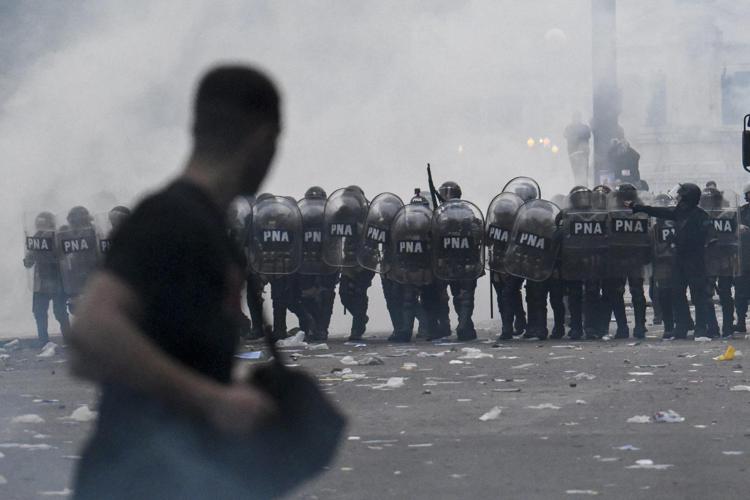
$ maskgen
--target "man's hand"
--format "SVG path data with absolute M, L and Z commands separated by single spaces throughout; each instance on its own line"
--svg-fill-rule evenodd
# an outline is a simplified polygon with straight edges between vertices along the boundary
M 221 431 L 234 434 L 248 434 L 253 431 L 262 420 L 271 416 L 277 411 L 275 404 L 266 394 L 254 387 L 243 383 L 238 383 L 228 386 L 222 386 L 212 400 L 208 402 L 209 406 L 207 413 L 210 422 Z
M 623 202 L 623 203 L 626 208 L 630 208 L 632 209 L 635 203 L 634 202 L 630 200 L 627 200 Z

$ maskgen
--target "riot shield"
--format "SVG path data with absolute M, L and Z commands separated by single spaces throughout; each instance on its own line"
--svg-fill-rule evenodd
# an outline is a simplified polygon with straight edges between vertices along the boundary
M 638 204 L 648 204 L 650 197 L 648 193 L 633 190 L 625 193 L 614 191 L 607 196 L 609 220 L 609 247 L 607 259 L 607 277 L 620 277 L 637 273 L 642 273 L 651 256 L 652 245 L 649 215 L 642 213 L 633 213 L 632 209 L 626 205 L 626 201 Z
M 286 275 L 296 272 L 300 266 L 302 250 L 302 216 L 296 203 L 287 197 L 275 196 L 270 196 L 255 203 L 252 210 L 251 236 L 249 246 L 249 260 L 251 268 L 257 273 L 264 275 Z
M 543 281 L 549 278 L 554 270 L 559 248 L 559 241 L 556 223 L 556 217 L 560 210 L 557 206 L 546 200 L 532 200 L 523 204 L 518 210 L 510 241 L 506 251 L 505 262 L 505 271 L 513 275 L 533 281 Z
M 568 208 L 563 211 L 562 226 L 561 270 L 563 279 L 577 281 L 600 279 L 606 272 L 606 260 L 608 248 L 608 214 L 607 210 L 595 209 L 592 205 L 591 198 L 592 192 L 587 189 L 570 194 L 565 204 Z M 575 200 L 570 197 L 581 196 L 583 201 Z
M 99 259 L 97 229 L 92 223 L 79 226 L 64 225 L 60 227 L 57 233 L 57 243 L 59 255 L 60 270 L 64 291 L 71 297 L 78 296 L 83 290 L 87 280 L 97 266 Z
M 673 266 L 675 255 L 673 240 L 676 229 L 675 221 L 668 220 L 664 219 L 652 218 L 652 271 L 654 280 L 658 282 L 668 282 L 671 278 L 673 271 Z M 672 207 L 676 206 L 676 200 L 667 194 L 657 196 L 657 206 Z
M 445 280 L 472 280 L 478 278 L 484 270 L 484 253 L 483 248 L 484 218 L 478 207 L 468 201 L 457 199 L 453 199 L 442 204 L 434 213 L 432 220 L 433 252 L 433 270 L 436 277 Z
M 391 227 L 390 251 L 392 258 L 392 262 L 389 277 L 401 284 L 421 286 L 429 284 L 433 281 L 431 248 L 432 244 L 431 225 L 433 212 L 427 206 L 415 204 L 407 204 L 397 213 L 392 222 Z
M 324 262 L 322 256 L 322 246 L 323 236 L 325 199 L 315 198 L 304 198 L 298 201 L 298 206 L 302 216 L 302 260 L 298 273 L 306 275 L 329 275 L 337 272 L 337 268 L 329 265 Z
M 738 204 L 738 196 L 730 190 L 724 190 L 719 193 L 720 198 L 711 200 L 701 197 L 700 205 L 708 214 L 710 218 L 709 233 L 705 256 L 707 276 L 737 276 L 741 274 L 742 267 L 740 260 L 741 255 L 740 242 L 741 244 Z
M 357 256 L 368 207 L 367 199 L 357 190 L 349 188 L 343 188 L 332 193 L 326 202 L 324 212 L 324 227 L 322 251 L 323 260 L 327 265 L 344 268 L 358 266 Z
M 23 218 L 25 239 L 25 249 L 23 263 L 27 270 L 29 289 L 33 292 L 54 294 L 59 292 L 62 286 L 59 268 L 56 238 L 56 225 L 54 215 L 48 212 L 44 212 L 39 214 L 25 213 Z
M 489 270 L 501 272 L 505 272 L 504 263 L 505 253 L 508 245 L 518 209 L 523 204 L 523 200 L 515 193 L 507 192 L 498 195 L 493 199 L 488 208 L 485 230 L 486 263 Z
M 364 227 L 361 244 L 357 252 L 357 261 L 361 267 L 382 274 L 388 273 L 392 264 L 390 257 L 390 231 L 392 222 L 395 216 L 403 206 L 403 202 L 397 195 L 387 192 L 376 196 L 370 204 Z
M 229 236 L 239 247 L 244 249 L 247 245 L 248 241 L 251 222 L 252 204 L 255 199 L 241 196 L 234 199 L 227 210 L 227 224 L 229 231 Z
M 535 199 L 541 199 L 541 190 L 539 185 L 533 178 L 521 176 L 511 179 L 504 187 L 502 192 L 510 192 L 516 194 L 525 202 Z
M 108 213 L 98 213 L 94 215 L 97 240 L 97 251 L 101 261 L 106 256 L 111 246 L 111 240 L 113 229 L 111 221 L 109 220 Z

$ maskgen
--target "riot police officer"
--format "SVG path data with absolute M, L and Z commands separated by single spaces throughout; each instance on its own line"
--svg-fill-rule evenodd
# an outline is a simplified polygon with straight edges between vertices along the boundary
M 741 273 L 735 280 L 735 305 L 737 317 L 737 322 L 734 328 L 735 332 L 746 333 L 746 318 L 750 296 L 750 183 L 743 185 L 742 194 L 745 203 L 739 208 L 741 248 L 742 252 L 741 257 Z
M 309 341 L 323 341 L 327 339 L 329 334 L 329 327 L 333 310 L 336 286 L 339 280 L 339 269 L 326 265 L 322 259 L 321 250 L 324 219 L 324 210 L 327 194 L 323 188 L 318 186 L 312 186 L 305 193 L 303 199 L 298 202 L 303 220 L 303 256 L 302 263 L 298 272 L 298 283 L 300 290 L 302 304 L 308 316 L 312 318 L 307 337 Z
M 718 326 L 713 305 L 714 290 L 718 291 L 723 318 L 721 334 L 727 337 L 733 335 L 734 319 L 734 300 L 732 296 L 732 288 L 734 284 L 734 276 L 740 274 L 739 233 L 738 215 L 735 195 L 727 190 L 723 193 L 714 187 L 706 187 L 701 196 L 700 207 L 707 211 L 710 217 L 711 238 L 706 257 L 708 267 L 707 272 L 709 276 L 707 293 L 708 299 L 707 317 L 704 319 L 695 317 L 699 327 L 705 328 L 706 334 L 711 337 L 718 336 Z
M 66 218 L 67 224 L 60 227 L 56 234 L 60 261 L 60 268 L 64 290 L 67 296 L 71 313 L 74 309 L 76 298 L 80 295 L 88 278 L 98 265 L 99 257 L 99 251 L 97 241 L 96 229 L 93 223 L 93 218 L 87 208 L 80 206 L 74 206 L 68 213 Z
M 451 229 L 458 229 L 450 226 L 463 226 L 471 220 L 478 222 L 479 233 L 478 237 L 451 238 L 447 237 L 441 239 L 441 246 L 433 248 L 433 252 L 442 251 L 439 263 L 450 262 L 454 259 L 465 258 L 466 250 L 469 254 L 475 248 L 481 248 L 481 240 L 483 228 L 483 222 L 474 214 L 468 215 L 471 211 L 470 207 L 457 204 L 448 204 L 453 200 L 461 200 L 462 194 L 460 186 L 451 180 L 442 184 L 438 190 L 439 198 L 442 204 L 434 221 L 437 225 L 443 223 L 443 227 L 433 227 L 433 233 L 439 237 L 452 234 Z M 448 287 L 452 296 L 454 309 L 458 317 L 456 332 L 459 341 L 468 341 L 477 339 L 476 330 L 472 319 L 477 281 L 475 274 L 471 273 L 466 276 L 461 276 L 456 279 L 441 280 L 436 283 L 439 288 L 439 297 L 446 296 Z M 452 243 L 448 242 L 464 243 L 467 248 L 448 248 Z M 439 234 L 440 229 L 446 229 L 445 234 Z M 459 257 L 451 257 L 450 252 Z M 438 317 L 443 318 L 442 310 Z M 436 273 L 441 274 L 438 266 Z M 442 309 L 443 301 L 439 300 Z
M 633 332 L 634 338 L 644 338 L 646 331 L 646 301 L 644 291 L 644 267 L 648 263 L 651 247 L 648 217 L 640 218 L 636 215 L 628 215 L 626 204 L 639 204 L 638 192 L 633 184 L 623 183 L 610 195 L 609 211 L 610 215 L 610 234 L 609 268 L 608 277 L 605 281 L 606 292 L 617 323 L 616 338 L 628 338 L 630 333 L 625 310 L 624 294 L 626 283 L 631 295 L 635 321 Z
M 52 302 L 54 316 L 60 324 L 61 332 L 65 338 L 70 328 L 69 318 L 66 308 L 66 298 L 58 265 L 55 239 L 56 223 L 54 215 L 49 212 L 41 212 L 36 216 L 33 229 L 27 229 L 26 240 L 26 248 L 23 264 L 28 269 L 33 268 L 33 286 L 32 311 L 36 322 L 38 338 L 41 344 L 45 344 L 49 341 L 48 330 L 48 315 L 49 303 Z
M 697 310 L 704 314 L 708 306 L 706 294 L 706 277 L 705 246 L 708 234 L 709 215 L 698 206 L 702 191 L 697 185 L 690 183 L 683 183 L 677 192 L 678 198 L 677 207 L 657 207 L 637 204 L 627 201 L 626 205 L 632 207 L 634 213 L 645 213 L 653 217 L 676 221 L 675 233 L 671 240 L 675 250 L 675 257 L 672 273 L 672 293 L 673 305 L 676 317 L 676 326 L 671 335 L 664 334 L 668 338 L 686 338 L 689 327 L 689 311 L 686 294 L 689 285 L 695 292 L 693 301 Z
M 650 283 L 649 292 L 654 311 L 654 324 L 658 324 L 657 317 L 663 325 L 666 338 L 670 337 L 674 328 L 674 318 L 672 300 L 672 271 L 674 264 L 674 252 L 672 241 L 675 229 L 674 221 L 662 219 L 655 219 L 652 228 L 653 251 L 652 256 L 652 274 Z M 661 193 L 655 197 L 655 207 L 673 207 L 675 203 L 672 197 L 665 193 Z

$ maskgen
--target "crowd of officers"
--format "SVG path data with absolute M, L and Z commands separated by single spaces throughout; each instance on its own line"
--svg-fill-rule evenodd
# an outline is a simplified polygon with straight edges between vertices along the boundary
M 575 187 L 566 195 L 543 200 L 538 183 L 526 176 L 512 179 L 492 201 L 486 213 L 462 198 L 461 186 L 449 181 L 427 192 L 416 189 L 408 204 L 392 193 L 382 193 L 369 201 L 359 186 L 348 186 L 328 195 L 321 187 L 310 187 L 301 200 L 268 194 L 235 200 L 228 216 L 229 234 L 247 261 L 247 304 L 251 318 L 239 318 L 245 338 L 262 338 L 264 289 L 269 285 L 273 314 L 273 334 L 278 340 L 287 337 L 287 310 L 295 314 L 308 342 L 327 340 L 337 287 L 340 301 L 351 318 L 350 341 L 362 340 L 368 321 L 368 291 L 378 273 L 393 329 L 389 342 L 410 342 L 417 327 L 417 336 L 432 341 L 450 336 L 449 294 L 458 320 L 455 330 L 459 342 L 477 339 L 473 318 L 475 292 L 479 277 L 489 274 L 503 326 L 497 339 L 536 338 L 600 339 L 608 335 L 613 315 L 617 324 L 614 338 L 644 338 L 646 331 L 646 284 L 653 309 L 653 325 L 664 324 L 664 338 L 686 338 L 690 330 L 697 337 L 727 336 L 744 331 L 750 290 L 750 259 L 741 258 L 750 223 L 750 183 L 742 191 L 746 203 L 739 207 L 736 194 L 709 184 L 703 189 L 688 182 L 655 196 L 625 182 L 617 186 Z M 40 340 L 46 343 L 49 302 L 64 334 L 69 327 L 68 313 L 88 276 L 107 252 L 112 232 L 129 212 L 126 207 L 117 207 L 95 219 L 81 206 L 72 208 L 59 229 L 51 212 L 41 212 L 26 228 L 25 266 L 33 271 L 33 310 Z M 625 286 L 631 296 L 634 320 L 631 331 L 625 307 Z M 713 299 L 717 291 L 721 303 L 722 327 L 717 320 Z M 553 328 L 548 330 L 548 304 L 552 310 Z M 695 309 L 695 318 L 689 310 L 688 292 Z

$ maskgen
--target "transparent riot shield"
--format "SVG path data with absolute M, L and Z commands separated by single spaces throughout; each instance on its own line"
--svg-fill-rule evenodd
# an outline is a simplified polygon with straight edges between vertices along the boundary
M 251 222 L 252 205 L 254 198 L 241 196 L 234 199 L 227 210 L 227 223 L 230 238 L 241 248 L 246 248 L 248 240 Z
M 329 275 L 337 272 L 337 268 L 329 265 L 323 261 L 322 252 L 323 231 L 324 223 L 324 211 L 326 200 L 317 198 L 304 198 L 298 201 L 298 206 L 302 216 L 302 260 L 298 273 L 308 275 Z
M 357 261 L 361 267 L 382 274 L 388 273 L 392 264 L 390 257 L 390 233 L 392 221 L 400 209 L 404 206 L 401 198 L 394 194 L 385 192 L 375 197 L 370 204 L 365 223 L 361 242 L 357 254 Z
M 56 236 L 56 218 L 52 213 L 48 212 L 37 213 L 25 213 L 23 218 L 24 226 L 24 256 L 23 263 L 27 270 L 29 289 L 33 292 L 54 294 L 61 292 L 62 286 L 58 258 Z
M 497 194 L 488 207 L 485 228 L 486 265 L 489 270 L 501 272 L 505 272 L 504 263 L 505 253 L 508 245 L 518 209 L 523 204 L 523 200 L 517 195 L 511 192 Z
M 299 209 L 295 201 L 286 197 L 274 196 L 263 199 L 253 205 L 252 216 L 251 235 L 249 247 L 249 259 L 251 268 L 257 273 L 264 275 L 287 275 L 295 272 L 300 268 L 302 249 L 302 217 Z
M 475 205 L 465 200 L 455 199 L 444 203 L 435 210 L 432 221 L 433 251 L 433 270 L 436 277 L 445 280 L 472 280 L 477 278 L 484 272 L 484 244 L 483 240 L 484 230 L 484 219 L 480 209 Z
M 668 220 L 664 219 L 652 218 L 652 273 L 655 281 L 663 283 L 668 283 L 674 271 L 673 267 L 675 252 L 673 241 L 676 229 L 675 221 Z M 656 197 L 655 205 L 663 207 L 672 207 L 676 206 L 676 200 L 667 194 L 661 194 Z
M 562 214 L 562 232 L 561 267 L 562 277 L 567 280 L 580 281 L 599 279 L 603 276 L 606 270 L 606 260 L 608 248 L 608 211 L 594 208 L 592 204 L 593 192 L 586 188 L 580 188 L 569 194 L 564 203 L 566 207 Z
M 431 247 L 432 243 L 431 226 L 433 212 L 427 206 L 416 204 L 407 204 L 396 215 L 393 220 L 391 226 L 390 252 L 392 256 L 392 265 L 388 276 L 399 283 L 403 284 L 420 286 L 430 284 L 433 280 Z
M 505 268 L 508 273 L 532 281 L 543 281 L 549 278 L 554 270 L 559 248 L 559 235 L 556 224 L 556 218 L 559 212 L 559 208 L 551 202 L 544 200 L 532 200 L 523 204 L 518 211 L 510 242 L 506 251 Z
M 94 216 L 97 239 L 97 252 L 98 250 L 100 260 L 103 260 L 111 247 L 111 240 L 113 232 L 113 226 L 108 216 L 108 213 L 96 213 Z
M 650 225 L 650 217 L 643 213 L 634 213 L 627 203 L 642 204 L 649 204 L 651 197 L 649 193 L 638 191 L 630 191 L 625 193 L 614 191 L 607 196 L 609 220 L 609 247 L 607 259 L 607 277 L 619 277 L 642 273 L 650 258 L 652 245 Z
M 99 252 L 96 226 L 90 222 L 80 226 L 64 225 L 59 228 L 57 234 L 57 242 L 60 270 L 64 291 L 71 297 L 77 296 L 83 291 L 86 281 L 97 267 L 99 260 Z
M 541 189 L 538 183 L 533 178 L 521 176 L 511 179 L 504 187 L 502 192 L 510 192 L 516 194 L 525 202 L 535 199 L 541 199 Z
M 730 190 L 716 191 L 717 196 L 705 196 L 705 190 L 701 200 L 700 205 L 708 214 L 710 218 L 709 231 L 705 257 L 707 276 L 737 276 L 741 274 L 742 267 L 741 262 L 741 245 L 738 203 L 738 195 Z
M 349 188 L 343 188 L 332 193 L 326 202 L 324 213 L 324 227 L 322 251 L 323 260 L 327 265 L 344 268 L 358 266 L 357 256 L 368 208 L 367 199 L 357 190 Z

